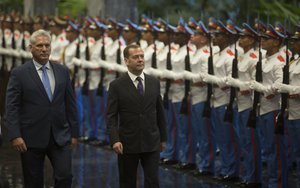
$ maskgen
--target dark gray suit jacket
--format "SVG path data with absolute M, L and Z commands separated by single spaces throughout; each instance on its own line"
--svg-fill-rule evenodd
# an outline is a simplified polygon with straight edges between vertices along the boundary
M 166 124 L 164 110 L 160 93 L 160 85 L 159 80 L 151 76 L 145 74 L 145 95 L 141 96 L 138 92 L 134 84 L 127 73 L 121 77 L 111 82 L 108 93 L 107 114 L 108 121 L 107 125 L 111 143 L 112 145 L 117 142 L 122 142 L 123 146 L 123 153 L 137 153 L 157 151 L 160 149 L 160 142 L 166 141 Z
M 11 73 L 7 89 L 6 98 L 6 112 L 7 118 L 6 127 L 7 125 L 10 140 L 17 137 L 22 137 L 28 147 L 35 148 L 44 148 L 48 145 L 51 132 L 52 131 L 55 140 L 58 145 L 63 146 L 71 142 L 71 137 L 78 138 L 78 125 L 76 105 L 74 94 L 71 86 L 68 69 L 62 65 L 50 62 L 55 78 L 55 88 L 52 103 L 49 99 L 34 65 L 32 61 L 31 61 L 14 69 Z

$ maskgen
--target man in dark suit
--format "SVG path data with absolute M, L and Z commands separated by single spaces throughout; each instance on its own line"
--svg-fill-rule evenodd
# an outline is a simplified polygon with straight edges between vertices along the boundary
M 70 82 L 68 70 L 66 67 L 49 61 L 51 49 L 51 38 L 48 32 L 42 30 L 38 30 L 31 35 L 29 46 L 33 57 L 33 60 L 22 65 L 14 69 L 11 73 L 7 90 L 6 103 L 7 126 L 10 140 L 14 148 L 21 153 L 21 157 L 25 188 L 43 188 L 43 172 L 45 156 L 47 156 L 51 162 L 54 172 L 55 188 L 64 188 L 71 187 L 72 180 L 71 159 L 71 149 L 70 144 L 76 144 L 78 135 L 78 123 L 76 114 L 76 108 L 73 91 Z
M 124 50 L 124 58 L 128 69 L 128 73 L 113 81 L 110 85 L 108 93 L 108 104 L 107 108 L 108 128 L 110 139 L 113 149 L 118 155 L 118 160 L 120 184 L 120 188 L 132 188 L 136 187 L 136 182 L 137 168 L 140 161 L 144 172 L 144 187 L 148 187 L 155 188 L 159 187 L 158 173 L 159 157 L 159 151 L 165 147 L 166 135 L 165 118 L 160 91 L 160 87 L 159 80 L 153 77 L 143 73 L 144 65 L 144 51 L 137 45 L 129 45 Z

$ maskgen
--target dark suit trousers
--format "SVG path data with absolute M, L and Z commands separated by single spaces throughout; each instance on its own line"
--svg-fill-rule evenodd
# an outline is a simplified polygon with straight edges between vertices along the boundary
M 150 152 L 134 154 L 126 154 L 118 155 L 119 177 L 120 181 L 120 188 L 134 188 L 136 187 L 137 175 L 137 171 L 139 162 L 140 162 L 143 169 L 144 175 L 144 187 L 147 188 L 159 188 L 158 167 L 159 169 L 159 151 L 153 151 L 155 152 Z
M 57 145 L 54 141 L 53 136 L 51 136 L 48 147 L 44 149 L 30 148 L 25 152 L 21 154 L 21 158 L 23 171 L 24 181 L 24 188 L 44 188 L 44 166 L 45 156 L 48 157 L 53 167 L 55 184 L 54 188 L 71 188 L 72 180 L 71 155 L 71 151 L 70 144 L 62 147 Z

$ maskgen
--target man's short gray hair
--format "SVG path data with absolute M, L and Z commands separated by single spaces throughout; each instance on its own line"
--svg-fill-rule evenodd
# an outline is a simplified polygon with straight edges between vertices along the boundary
M 51 42 L 51 36 L 49 32 L 42 29 L 41 29 L 39 30 L 38 30 L 32 33 L 31 37 L 30 38 L 30 44 L 36 44 L 36 38 L 39 36 L 43 36 L 47 37 Z

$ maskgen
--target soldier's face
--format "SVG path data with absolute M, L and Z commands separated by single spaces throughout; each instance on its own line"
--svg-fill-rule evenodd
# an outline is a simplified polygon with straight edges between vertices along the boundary
M 158 35 L 158 40 L 162 42 L 167 43 L 168 41 L 168 34 L 165 32 L 159 32 Z
M 175 33 L 174 38 L 174 42 L 180 45 L 184 45 L 187 44 L 187 43 L 189 39 L 187 35 L 188 34 L 182 33 Z
M 261 43 L 262 50 L 263 49 L 268 51 L 274 48 L 275 47 L 279 46 L 280 44 L 281 43 L 277 40 L 272 38 L 262 38 Z
M 213 36 L 213 44 L 219 46 L 225 43 L 228 43 L 226 34 L 220 33 L 215 33 Z
M 293 39 L 295 40 L 291 40 L 291 48 L 298 54 L 300 54 L 300 39 Z
M 124 31 L 123 33 L 123 37 L 126 42 L 131 41 L 135 39 L 137 34 L 135 32 L 131 31 Z
M 142 39 L 148 42 L 148 44 L 152 42 L 154 40 L 154 36 L 153 36 L 151 31 L 143 31 L 141 35 L 142 35 Z
M 203 46 L 207 44 L 208 43 L 208 39 L 205 35 L 197 33 L 198 34 L 194 34 L 191 39 L 191 42 L 197 46 L 198 48 Z
M 68 31 L 66 33 L 66 38 L 69 42 L 73 42 L 78 36 L 78 33 L 76 31 L 72 30 Z
M 245 35 L 246 36 L 241 36 L 239 40 L 239 46 L 245 49 L 245 48 L 252 47 L 255 45 L 255 39 L 253 37 Z
M 128 58 L 125 58 L 125 63 L 127 66 L 129 71 L 134 74 L 136 75 L 140 75 L 142 72 L 144 68 L 144 53 L 142 49 L 140 48 L 133 48 L 129 49 L 129 54 Z
M 37 35 L 35 44 L 30 44 L 29 47 L 32 54 L 34 60 L 41 64 L 45 64 L 49 61 L 49 57 L 51 52 L 51 42 L 49 38 L 45 36 L 38 36 Z
M 95 39 L 99 39 L 101 35 L 101 32 L 97 29 L 88 29 L 87 32 L 87 36 L 92 37 Z
M 115 29 L 109 29 L 107 32 L 108 36 L 114 40 L 117 39 L 118 35 L 118 31 Z

